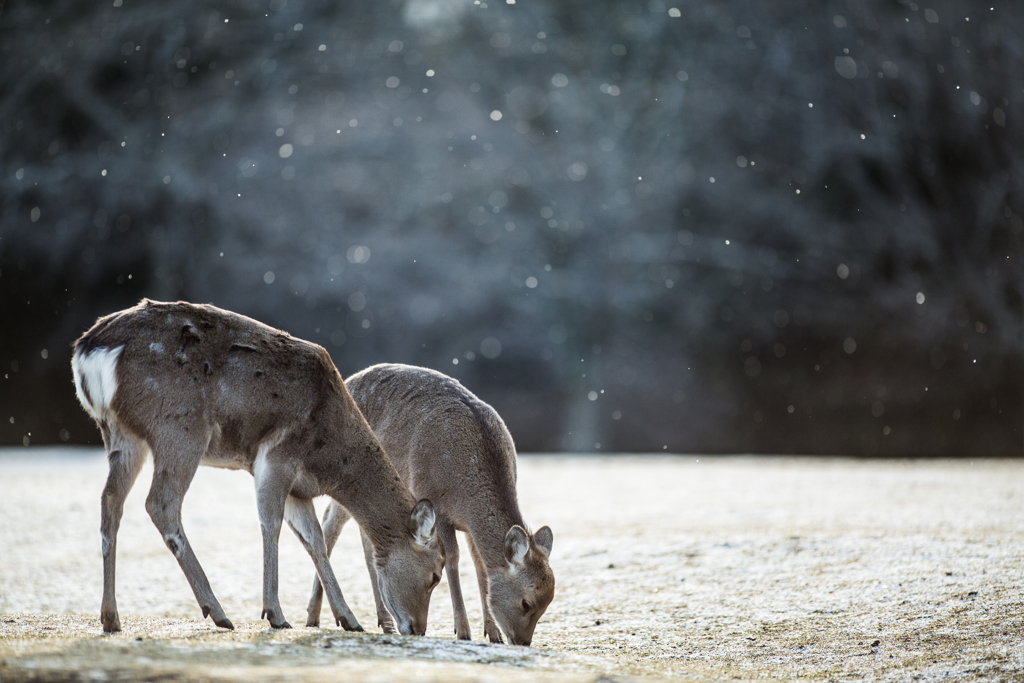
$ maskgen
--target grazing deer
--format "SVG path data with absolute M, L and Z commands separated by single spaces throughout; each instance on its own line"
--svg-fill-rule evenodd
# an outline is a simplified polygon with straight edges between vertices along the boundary
M 246 317 L 210 306 L 144 300 L 134 307 L 103 317 L 75 343 L 72 366 L 78 399 L 101 428 L 110 468 L 101 503 L 103 573 L 102 626 L 107 633 L 121 630 L 115 599 L 116 538 L 125 499 L 148 454 L 153 458 L 154 475 L 145 507 L 188 580 L 205 617 L 210 615 L 217 626 L 232 629 L 185 535 L 181 520 L 182 500 L 200 464 L 249 471 L 254 477 L 264 553 L 263 614 L 274 628 L 289 628 L 278 601 L 278 538 L 284 518 L 312 558 L 337 623 L 347 630 L 363 630 L 345 601 L 329 562 L 327 548 L 311 499 L 324 493 L 346 507 L 366 534 L 371 570 L 379 587 L 380 601 L 404 635 L 425 633 L 430 593 L 439 581 L 445 557 L 435 529 L 435 512 L 430 500 L 415 500 L 359 411 L 326 350 Z
M 546 525 L 530 535 L 520 513 L 516 492 L 516 452 L 512 438 L 498 414 L 454 379 L 433 370 L 397 364 L 380 364 L 364 370 L 346 380 L 349 390 L 403 478 L 415 495 L 425 495 L 435 502 L 438 534 L 445 550 L 446 569 L 453 606 L 456 638 L 472 639 L 458 572 L 459 551 L 455 531 L 466 531 L 481 593 L 485 633 L 491 642 L 501 643 L 503 631 L 512 644 L 529 646 L 537 623 L 554 596 L 554 577 L 548 562 L 554 535 Z M 323 523 L 329 553 L 351 513 L 341 501 L 328 505 Z M 307 626 L 318 624 L 322 600 L 321 580 L 316 579 L 309 605 Z M 380 624 L 386 631 L 390 629 L 372 568 L 370 572 Z

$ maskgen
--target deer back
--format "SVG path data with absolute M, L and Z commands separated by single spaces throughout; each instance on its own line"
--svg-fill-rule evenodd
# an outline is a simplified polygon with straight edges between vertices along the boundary
M 78 383 L 86 409 L 98 418 L 93 394 L 106 389 L 105 401 L 123 427 L 142 439 L 151 440 L 159 431 L 200 426 L 214 431 L 207 459 L 236 458 L 240 467 L 252 464 L 258 446 L 278 431 L 307 432 L 314 442 L 338 441 L 342 430 L 321 428 L 335 423 L 338 416 L 326 414 L 356 410 L 326 350 L 243 316 L 209 306 L 183 303 L 160 303 L 145 300 L 136 306 L 103 318 L 75 344 L 76 367 L 89 367 L 88 359 L 94 354 L 114 355 L 114 392 L 108 386 L 96 388 L 87 373 Z
M 522 524 L 516 496 L 516 453 L 512 438 L 499 415 L 454 379 L 429 369 L 397 364 L 379 364 L 352 375 L 345 381 L 351 394 L 403 479 L 415 493 L 439 503 L 443 498 L 448 515 L 453 518 L 478 517 L 497 506 L 515 523 Z

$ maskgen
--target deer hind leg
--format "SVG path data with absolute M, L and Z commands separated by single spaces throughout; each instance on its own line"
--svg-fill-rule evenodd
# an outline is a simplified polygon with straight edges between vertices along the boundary
M 123 504 L 137 477 L 145 458 L 145 445 L 129 437 L 116 427 L 112 431 L 105 426 L 102 430 L 107 452 L 109 467 L 108 477 L 101 496 L 101 533 L 103 564 L 103 596 L 101 606 L 101 620 L 104 632 L 111 633 L 121 631 L 115 595 L 116 539 L 123 512 Z
M 343 527 L 351 517 L 345 508 L 336 502 L 332 501 L 325 511 L 322 523 L 322 527 L 326 548 L 326 553 L 329 558 L 339 537 Z M 318 627 L 322 608 L 323 588 L 319 576 L 315 574 L 311 595 L 307 609 L 307 627 Z
M 183 434 L 199 434 L 202 429 L 194 429 L 189 432 L 177 431 L 174 438 L 154 439 L 151 444 L 154 467 L 153 481 L 146 503 L 146 509 L 170 550 L 177 560 L 193 591 L 204 617 L 210 616 L 218 627 L 234 629 L 212 591 L 208 580 L 186 537 L 181 520 L 181 509 L 184 496 L 195 474 L 209 438 L 203 440 L 183 438 Z
M 504 643 L 501 632 L 493 618 L 488 603 L 488 581 L 486 567 L 482 557 L 473 542 L 471 537 L 468 537 L 469 548 L 474 561 L 475 567 L 481 598 L 481 603 L 484 620 L 484 626 L 485 634 L 491 643 Z
M 284 511 L 285 519 L 309 554 L 314 564 L 320 582 L 325 589 L 336 623 L 349 631 L 362 631 L 362 628 L 346 603 L 330 564 L 323 532 L 317 520 L 313 503 L 308 499 L 302 499 L 289 495 L 286 499 Z
M 364 551 L 364 555 L 368 571 L 370 577 L 378 620 L 378 626 L 382 628 L 383 632 L 387 634 L 397 634 L 398 631 L 390 614 L 384 605 L 381 594 L 376 566 L 373 557 L 373 547 L 371 542 L 367 535 L 361 532 L 361 539 Z
M 441 519 L 437 526 L 439 537 L 445 550 L 445 568 L 453 607 L 455 636 L 460 640 L 472 640 L 471 631 L 462 592 L 458 566 L 459 558 L 459 550 L 454 526 L 447 519 Z

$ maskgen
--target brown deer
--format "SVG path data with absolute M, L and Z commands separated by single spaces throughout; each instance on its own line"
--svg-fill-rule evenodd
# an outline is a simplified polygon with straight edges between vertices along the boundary
M 125 499 L 146 457 L 152 455 L 154 474 L 145 507 L 188 580 L 205 617 L 211 615 L 216 626 L 233 629 L 187 540 L 181 521 L 182 500 L 200 464 L 246 470 L 254 476 L 264 555 L 263 614 L 274 628 L 289 628 L 278 601 L 278 540 L 283 519 L 287 521 L 312 558 L 337 623 L 347 630 L 363 630 L 345 601 L 334 574 L 311 499 L 324 493 L 345 506 L 365 532 L 373 576 L 379 587 L 379 601 L 404 635 L 425 633 L 430 593 L 439 581 L 445 557 L 435 529 L 435 512 L 430 500 L 415 500 L 356 406 L 326 350 L 249 318 L 210 306 L 142 300 L 137 306 L 103 317 L 75 343 L 72 366 L 78 399 L 100 427 L 110 467 L 101 502 L 101 529 L 104 576 L 101 618 L 104 632 L 121 630 L 115 598 L 116 538 Z
M 456 638 L 471 640 L 470 627 L 463 600 L 458 568 L 459 554 L 455 530 L 466 531 L 475 565 L 483 609 L 485 634 L 491 642 L 501 643 L 503 632 L 512 644 L 530 646 L 537 622 L 553 599 L 555 583 L 548 561 L 554 537 L 547 525 L 530 535 L 519 510 L 516 491 L 516 450 L 511 436 L 497 412 L 451 377 L 429 369 L 396 364 L 380 364 L 364 370 L 346 380 L 349 390 L 403 478 L 415 495 L 424 495 L 435 502 L 438 534 L 445 550 L 446 569 L 453 606 Z M 341 500 L 329 505 L 322 520 L 329 553 L 351 513 Z M 322 601 L 322 582 L 316 578 L 308 609 L 307 626 L 318 625 Z M 376 601 L 379 624 L 387 631 L 391 629 L 372 567 L 371 554 L 366 555 Z

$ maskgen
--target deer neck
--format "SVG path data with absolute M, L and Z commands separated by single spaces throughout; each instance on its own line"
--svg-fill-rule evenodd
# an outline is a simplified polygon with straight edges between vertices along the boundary
M 482 515 L 474 515 L 467 526 L 467 531 L 489 572 L 493 569 L 506 566 L 506 561 L 504 553 L 505 537 L 512 525 L 518 525 L 527 529 L 517 503 L 514 499 L 507 501 L 493 501 L 487 508 L 488 512 Z
M 408 524 L 416 501 L 376 437 L 350 398 L 351 411 L 340 417 L 346 422 L 346 442 L 342 453 L 344 473 L 340 479 L 341 483 L 331 496 L 347 510 L 376 548 L 385 550 L 409 535 Z

